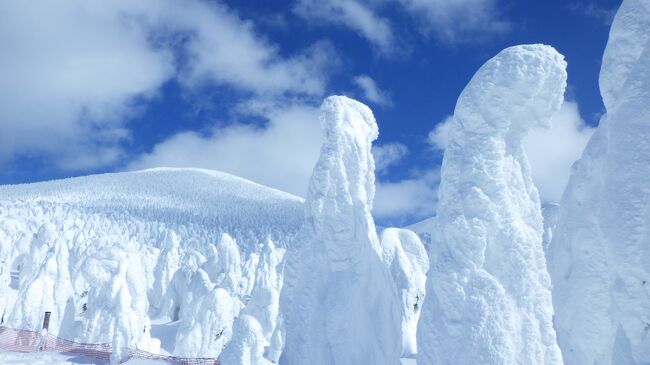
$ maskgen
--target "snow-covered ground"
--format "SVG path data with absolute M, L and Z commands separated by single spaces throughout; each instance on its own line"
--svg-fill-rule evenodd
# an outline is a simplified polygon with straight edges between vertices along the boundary
M 73 354 L 55 353 L 25 353 L 9 352 L 0 350 L 0 363 L 10 365 L 78 365 L 108 365 L 109 362 L 81 356 Z M 168 364 L 168 362 L 150 360 L 132 359 L 124 363 L 130 365 L 159 365 Z M 416 359 L 402 358 L 401 365 L 417 365 Z M 270 365 L 274 363 L 265 360 L 261 365 Z

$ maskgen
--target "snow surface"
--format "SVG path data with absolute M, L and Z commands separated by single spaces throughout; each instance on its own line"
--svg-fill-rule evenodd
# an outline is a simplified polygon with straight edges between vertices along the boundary
M 580 160 L 576 163 L 568 186 L 562 200 L 558 225 L 554 233 L 549 252 L 549 266 L 553 281 L 553 299 L 556 312 L 555 322 L 559 343 L 567 364 L 585 365 L 600 364 L 635 365 L 650 363 L 650 182 L 650 30 L 650 0 L 624 0 L 613 22 L 601 69 L 600 86 L 606 111 Z
M 280 359 L 281 364 L 398 364 L 402 345 L 400 300 L 387 266 L 382 260 L 382 251 L 371 214 L 375 188 L 374 164 L 370 144 L 378 137 L 378 128 L 371 111 L 365 105 L 342 96 L 334 96 L 326 99 L 321 107 L 321 121 L 325 135 L 320 157 L 310 180 L 305 210 L 306 222 L 298 237 L 287 253 L 284 284 L 281 295 L 281 307 L 284 324 L 285 346 Z
M 525 45 L 506 48 L 480 68 L 459 97 L 449 134 L 449 143 L 444 156 L 435 225 L 437 229 L 432 238 L 427 292 L 418 327 L 418 364 L 561 364 L 562 360 L 552 323 L 551 289 L 542 246 L 543 227 L 540 201 L 522 145 L 522 137 L 532 128 L 547 127 L 562 103 L 566 80 L 566 65 L 562 56 L 551 47 L 543 45 Z

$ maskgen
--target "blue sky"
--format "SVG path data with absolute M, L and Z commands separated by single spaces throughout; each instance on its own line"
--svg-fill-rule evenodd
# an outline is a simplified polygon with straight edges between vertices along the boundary
M 444 122 L 453 112 L 456 99 L 475 71 L 503 48 L 521 43 L 545 43 L 555 46 L 568 62 L 569 85 L 565 103 L 552 131 L 531 136 L 526 146 L 543 200 L 558 200 L 573 162 L 578 157 L 603 111 L 597 76 L 613 13 L 621 1 L 387 0 L 204 1 L 194 0 L 160 0 L 93 2 L 70 0 L 54 4 L 30 1 L 0 3 L 0 166 L 0 184 L 31 182 L 94 173 L 130 170 L 158 166 L 195 166 L 222 170 L 302 196 L 321 141 L 316 108 L 326 95 L 346 94 L 370 105 L 381 129 L 376 151 L 378 182 L 375 215 L 380 224 L 407 224 L 434 214 L 438 171 L 444 147 Z

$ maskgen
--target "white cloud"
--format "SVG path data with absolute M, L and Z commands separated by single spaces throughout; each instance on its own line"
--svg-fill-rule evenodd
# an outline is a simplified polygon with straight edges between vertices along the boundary
M 429 132 L 428 136 L 428 140 L 429 144 L 435 148 L 440 150 L 444 150 L 448 143 L 448 138 L 449 128 L 453 119 L 453 116 L 449 116 L 442 122 L 437 124 L 433 130 Z
M 266 127 L 257 128 L 248 124 L 238 123 L 225 128 L 216 129 L 206 136 L 191 132 L 180 133 L 155 146 L 152 152 L 141 156 L 129 165 L 129 169 L 139 169 L 162 166 L 171 167 L 198 167 L 218 170 L 230 173 L 301 196 L 305 196 L 310 175 L 318 157 L 322 140 L 322 134 L 318 119 L 318 109 L 303 105 L 295 105 L 287 107 L 265 110 L 268 120 Z
M 147 35 L 139 24 L 121 25 L 116 13 L 107 13 L 88 2 L 39 3 L 41 2 L 0 2 L 0 92 L 3 96 L 0 100 L 0 162 L 8 160 L 21 153 L 43 153 L 56 154 L 57 159 L 71 159 L 77 154 L 86 155 L 84 165 L 92 166 L 93 147 L 98 139 L 113 144 L 129 134 L 116 133 L 131 110 L 131 103 L 136 96 L 151 97 L 164 80 L 173 74 L 173 56 L 167 51 L 152 47 L 147 40 Z
M 456 43 L 479 41 L 506 32 L 510 29 L 510 23 L 502 19 L 498 11 L 497 0 L 398 0 L 415 18 L 420 19 L 423 29 L 443 42 L 451 44 Z
M 394 35 L 390 24 L 387 19 L 379 16 L 369 4 L 354 0 L 300 0 L 295 8 L 295 12 L 307 20 L 334 24 L 340 26 L 348 27 L 356 32 L 384 52 L 391 52 L 394 46 Z
M 377 186 L 375 200 L 373 210 L 373 215 L 379 219 L 390 223 L 394 225 L 401 225 L 405 223 L 411 223 L 435 215 L 437 199 L 437 190 L 439 183 L 439 172 L 433 170 L 426 173 L 421 173 L 411 178 L 395 182 L 379 182 Z M 405 221 L 407 217 L 409 221 Z
M 303 52 L 292 56 L 282 56 L 275 45 L 257 33 L 251 24 L 223 5 L 214 2 L 165 0 L 91 2 L 78 0 L 60 2 L 0 2 L 0 92 L 3 96 L 0 100 L 0 164 L 23 155 L 50 157 L 60 169 L 83 170 L 116 163 L 123 155 L 119 145 L 130 137 L 127 124 L 150 99 L 155 98 L 162 84 L 174 77 L 187 87 L 197 87 L 207 82 L 226 85 L 257 95 L 281 95 L 286 94 L 321 95 L 326 83 L 324 64 L 333 51 L 327 44 L 318 44 Z
M 402 160 L 408 153 L 408 149 L 406 145 L 399 143 L 389 143 L 381 145 L 376 145 L 372 147 L 372 151 L 375 162 L 376 172 L 379 174 L 386 172 L 389 168 Z
M 586 2 L 579 2 L 575 1 L 577 2 L 572 2 L 567 5 L 568 9 L 573 12 L 598 21 L 605 26 L 610 27 L 612 23 L 617 11 L 617 7 L 612 8 L 608 8 L 604 7 L 600 4 L 592 2 L 584 3 Z
M 531 167 L 534 181 L 540 193 L 541 199 L 548 202 L 555 202 L 559 201 L 569 179 L 572 164 L 580 158 L 587 143 L 595 129 L 588 126 L 580 116 L 577 103 L 570 101 L 565 101 L 553 120 L 551 129 L 532 131 L 524 138 L 523 142 Z M 435 148 L 444 150 L 448 141 L 448 130 L 453 117 L 448 117 L 445 121 L 437 125 L 435 129 L 429 133 L 429 142 Z
M 354 83 L 363 91 L 365 99 L 378 105 L 390 105 L 390 97 L 384 92 L 380 90 L 373 79 L 366 75 L 360 75 L 353 78 Z
M 179 2 L 168 0 L 172 4 L 160 15 L 161 24 L 167 26 L 171 24 L 190 36 L 185 46 L 189 60 L 188 67 L 182 71 L 185 81 L 192 84 L 201 83 L 207 80 L 231 85 L 257 93 L 301 93 L 320 95 L 325 88 L 324 71 L 325 64 L 335 51 L 326 43 L 318 43 L 301 54 L 287 58 L 280 56 L 278 47 L 256 33 L 252 23 L 243 19 L 225 6 L 217 2 L 208 3 L 199 1 Z M 157 1 L 153 1 L 152 6 L 159 6 Z
M 587 126 L 580 116 L 578 106 L 575 102 L 566 101 L 555 117 L 551 128 L 547 130 L 533 131 L 524 138 L 524 145 L 532 168 L 533 178 L 543 200 L 546 201 L 559 202 L 569 178 L 572 164 L 580 158 L 585 147 L 595 129 Z

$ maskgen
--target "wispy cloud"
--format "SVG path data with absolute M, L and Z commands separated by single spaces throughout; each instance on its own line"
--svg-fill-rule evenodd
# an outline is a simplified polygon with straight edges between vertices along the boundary
M 504 33 L 511 29 L 511 23 L 505 19 L 499 10 L 497 0 L 399 0 L 411 15 L 420 22 L 420 26 L 424 32 L 447 44 L 452 44 L 482 41 Z
M 400 162 L 409 152 L 407 146 L 400 143 L 388 143 L 386 144 L 373 146 L 372 151 L 375 162 L 376 171 L 379 174 L 385 173 L 392 166 Z
M 365 99 L 375 104 L 380 105 L 389 105 L 391 102 L 390 96 L 385 92 L 379 89 L 379 88 L 373 79 L 366 75 L 359 75 L 353 79 L 354 83 L 360 88 L 363 93 Z
M 567 6 L 569 10 L 575 13 L 586 17 L 591 18 L 599 22 L 603 25 L 608 27 L 612 24 L 614 17 L 616 14 L 617 8 L 607 8 L 595 3 L 591 2 L 586 3 L 582 2 L 570 2 Z
M 395 39 L 391 25 L 387 18 L 380 16 L 370 3 L 354 0 L 299 0 L 294 10 L 300 16 L 309 21 L 318 22 L 326 24 L 332 24 L 343 27 L 347 27 L 356 32 L 367 40 L 381 51 L 389 53 L 393 51 Z

